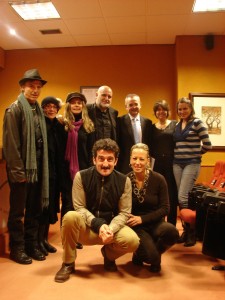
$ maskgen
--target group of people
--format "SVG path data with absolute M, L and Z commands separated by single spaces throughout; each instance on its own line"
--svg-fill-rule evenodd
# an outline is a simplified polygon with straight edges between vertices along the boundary
M 195 245 L 194 224 L 183 223 L 184 231 L 180 237 L 176 228 L 177 206 L 181 209 L 188 207 L 188 193 L 192 188 L 199 173 L 202 154 L 212 148 L 207 129 L 202 121 L 194 116 L 194 109 L 191 101 L 187 98 L 181 98 L 177 103 L 177 113 L 180 120 L 169 120 L 169 106 L 165 100 L 157 101 L 152 108 L 158 121 L 154 124 L 148 119 L 140 115 L 141 104 L 140 97 L 135 94 L 128 94 L 125 99 L 127 114 L 118 117 L 118 111 L 111 107 L 113 93 L 111 87 L 101 85 L 96 94 L 95 104 L 88 104 L 84 94 L 73 92 L 67 95 L 63 117 L 56 117 L 62 105 L 60 99 L 50 96 L 43 99 L 40 106 L 37 101 L 42 88 L 47 83 L 41 77 L 37 69 L 27 70 L 19 82 L 21 90 L 17 100 L 6 110 L 3 125 L 3 150 L 6 161 L 8 180 L 10 188 L 10 206 L 8 222 L 10 258 L 20 264 L 30 264 L 33 260 L 45 260 L 49 252 L 55 253 L 57 249 L 48 242 L 49 225 L 57 222 L 61 203 L 61 216 L 60 223 L 63 251 L 63 263 L 55 278 L 56 282 L 65 282 L 75 270 L 75 260 L 77 256 L 77 250 L 85 245 L 102 244 L 101 252 L 104 259 L 104 267 L 106 271 L 117 272 L 116 259 L 126 253 L 133 253 L 132 262 L 137 265 L 148 264 L 151 272 L 159 273 L 161 269 L 161 255 L 177 242 L 183 242 L 185 246 Z

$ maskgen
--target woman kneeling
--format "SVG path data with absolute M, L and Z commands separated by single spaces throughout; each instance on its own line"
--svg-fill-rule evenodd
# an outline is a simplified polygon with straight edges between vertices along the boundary
M 175 244 L 179 236 L 178 231 L 175 226 L 170 223 L 165 221 L 165 217 L 168 215 L 169 209 L 169 200 L 167 186 L 165 179 L 162 175 L 151 170 L 150 165 L 150 158 L 148 146 L 139 142 L 131 148 L 130 165 L 133 171 L 128 174 L 129 177 L 132 183 L 132 213 L 127 223 L 138 235 L 140 239 L 140 246 L 134 254 L 132 260 L 133 263 L 137 265 L 150 264 L 149 270 L 152 272 L 157 273 L 161 271 L 161 254 Z

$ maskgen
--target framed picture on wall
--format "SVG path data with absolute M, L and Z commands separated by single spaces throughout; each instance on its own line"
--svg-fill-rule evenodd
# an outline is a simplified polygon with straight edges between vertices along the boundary
M 80 88 L 80 92 L 85 95 L 86 99 L 87 99 L 87 103 L 95 103 L 96 93 L 98 89 L 101 86 L 81 86 Z
M 225 150 L 225 93 L 190 93 L 189 96 L 191 101 L 193 101 L 195 112 L 196 117 L 199 117 L 205 124 L 208 128 L 208 132 L 212 143 L 212 149 Z

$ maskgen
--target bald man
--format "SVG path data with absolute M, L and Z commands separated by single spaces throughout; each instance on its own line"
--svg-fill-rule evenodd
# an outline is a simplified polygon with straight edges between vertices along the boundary
M 95 141 L 104 138 L 110 138 L 116 141 L 117 140 L 116 133 L 116 125 L 118 113 L 119 112 L 111 107 L 113 93 L 111 88 L 107 86 L 101 86 L 96 93 L 96 97 L 95 102 L 94 104 L 87 104 L 87 107 L 89 116 L 92 120 L 95 126 Z

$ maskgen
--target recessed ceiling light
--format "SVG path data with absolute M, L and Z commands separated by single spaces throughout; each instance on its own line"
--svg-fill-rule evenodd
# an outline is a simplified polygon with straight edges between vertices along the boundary
M 211 12 L 224 11 L 225 9 L 225 0 L 195 0 L 195 2 L 193 8 L 193 12 Z
M 51 1 L 22 1 L 18 2 L 11 2 L 9 3 L 12 7 L 19 15 L 21 17 L 25 20 L 49 19 L 56 18 L 60 18 L 60 16 Z
M 16 33 L 15 29 L 11 29 L 10 28 L 9 33 L 14 36 L 16 35 Z

